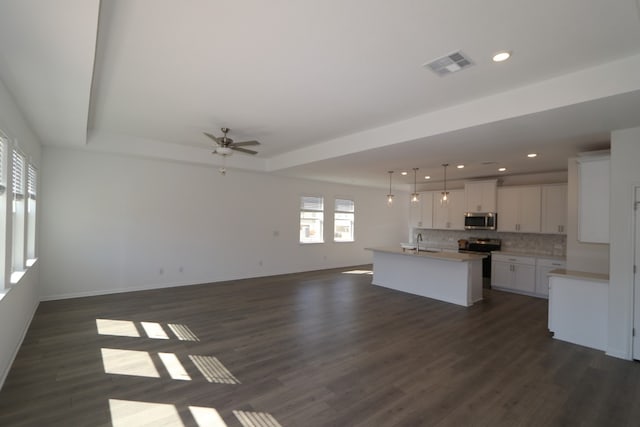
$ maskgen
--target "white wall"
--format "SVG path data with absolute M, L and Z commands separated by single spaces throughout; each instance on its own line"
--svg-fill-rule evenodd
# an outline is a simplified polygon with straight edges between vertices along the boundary
M 42 219 L 41 252 L 42 290 L 44 299 L 49 299 L 279 274 L 369 263 L 372 257 L 365 247 L 400 243 L 404 237 L 408 216 L 407 207 L 397 204 L 390 208 L 386 206 L 385 192 L 366 188 L 284 178 L 270 175 L 232 170 L 222 177 L 215 168 L 175 162 L 129 157 L 79 150 L 45 147 L 44 154 L 42 208 L 48 214 Z M 299 245 L 299 197 L 304 194 L 325 196 L 325 245 Z M 356 242 L 335 244 L 332 240 L 332 209 L 334 196 L 354 197 L 356 205 Z
M 611 149 L 611 205 L 610 216 L 611 260 L 609 294 L 608 347 L 607 353 L 618 357 L 631 358 L 631 333 L 633 321 L 633 300 L 634 228 L 633 192 L 635 186 L 640 186 L 640 168 L 638 164 L 640 160 L 640 127 L 631 129 L 619 130 L 612 132 Z
M 38 290 L 38 264 L 36 264 L 27 270 L 18 284 L 14 285 L 10 291 L 3 296 L 0 296 L 0 389 L 3 385 L 12 363 L 17 353 L 37 308 L 39 303 Z
M 572 270 L 583 271 L 595 273 L 609 274 L 609 244 L 581 243 L 578 239 L 578 169 L 576 158 L 570 158 L 568 161 L 568 195 L 567 200 L 568 206 L 566 251 L 567 265 L 567 269 Z
M 12 362 L 26 332 L 38 303 L 38 265 L 31 267 L 17 284 L 12 287 L 0 288 L 0 387 L 1 387 Z M 40 168 L 41 147 L 38 140 L 14 102 L 12 96 L 0 80 L 0 127 L 7 135 L 11 139 L 11 143 L 20 149 L 34 166 Z M 5 243 L 7 248 L 11 247 L 10 231 Z M 9 268 L 7 269 L 4 282 L 8 283 Z M 10 268 L 10 256 L 7 256 L 7 267 Z M 9 222 L 6 230 L 11 230 Z

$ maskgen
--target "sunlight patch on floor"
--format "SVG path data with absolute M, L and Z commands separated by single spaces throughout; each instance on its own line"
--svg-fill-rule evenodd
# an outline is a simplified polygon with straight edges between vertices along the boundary
M 168 326 L 178 339 L 182 341 L 199 341 L 198 337 L 185 325 L 179 324 L 168 324 Z
M 141 322 L 142 327 L 149 338 L 156 339 L 169 339 L 169 337 L 160 324 L 156 322 Z
M 224 384 L 241 384 L 231 373 L 216 357 L 208 356 L 198 356 L 188 355 L 191 360 L 208 382 L 212 382 Z
M 371 270 L 351 270 L 350 271 L 346 271 L 342 272 L 342 274 L 346 274 L 365 275 L 373 275 L 373 271 Z
M 177 380 L 191 380 L 191 378 L 178 358 L 174 353 L 158 353 L 158 355 L 168 372 L 172 379 Z
M 258 412 L 238 411 L 234 410 L 233 412 L 237 419 L 239 420 L 243 427 L 282 427 L 281 425 L 271 414 L 262 412 Z
M 108 335 L 132 337 L 141 337 L 133 321 L 121 320 L 100 319 L 96 319 L 96 323 L 98 334 L 103 335 Z
M 125 400 L 113 399 L 109 399 L 109 405 L 113 427 L 149 427 L 156 426 L 179 427 L 184 427 L 184 424 L 174 404 L 165 404 Z
M 220 416 L 217 410 L 213 408 L 190 406 L 189 405 L 189 409 L 192 415 L 199 427 L 227 427 L 227 425 Z
M 105 373 L 110 374 L 136 376 L 154 378 L 161 378 L 149 353 L 145 351 L 139 351 L 103 348 L 101 350 L 104 369 Z

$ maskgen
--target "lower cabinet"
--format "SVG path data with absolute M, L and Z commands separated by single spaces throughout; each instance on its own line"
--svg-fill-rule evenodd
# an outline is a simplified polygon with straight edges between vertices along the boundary
M 536 282 L 536 267 L 535 269 L 536 260 L 534 257 L 502 255 L 492 254 L 492 288 L 507 290 L 532 294 L 535 292 Z
M 492 288 L 546 298 L 548 298 L 549 292 L 549 288 L 548 273 L 555 269 L 565 268 L 566 264 L 564 260 L 544 258 L 540 258 L 528 256 L 518 256 L 496 253 L 492 253 L 492 267 L 491 282 Z
M 563 269 L 567 266 L 565 261 L 540 258 L 536 261 L 536 282 L 535 293 L 541 296 L 548 297 L 549 293 L 549 280 L 548 273 L 555 269 Z

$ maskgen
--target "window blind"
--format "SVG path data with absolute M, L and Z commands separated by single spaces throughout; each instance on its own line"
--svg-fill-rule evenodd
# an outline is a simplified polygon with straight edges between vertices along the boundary
M 12 187 L 14 195 L 20 198 L 20 196 L 24 197 L 24 157 L 14 150 L 13 152 L 12 161 L 13 168 L 12 175 L 13 180 Z
M 303 196 L 301 198 L 301 210 L 323 211 L 323 197 Z
M 354 202 L 353 200 L 345 199 L 335 199 L 335 211 L 342 212 L 354 212 Z
M 28 167 L 27 180 L 27 192 L 30 199 L 36 199 L 37 174 L 35 167 L 29 163 Z

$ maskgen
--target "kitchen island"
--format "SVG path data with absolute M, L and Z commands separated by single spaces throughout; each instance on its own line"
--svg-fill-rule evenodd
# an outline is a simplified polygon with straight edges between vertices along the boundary
M 442 252 L 403 250 L 399 248 L 365 248 L 373 252 L 373 277 L 372 284 L 468 307 L 478 301 L 482 300 L 482 260 L 486 255 L 449 252 Z

